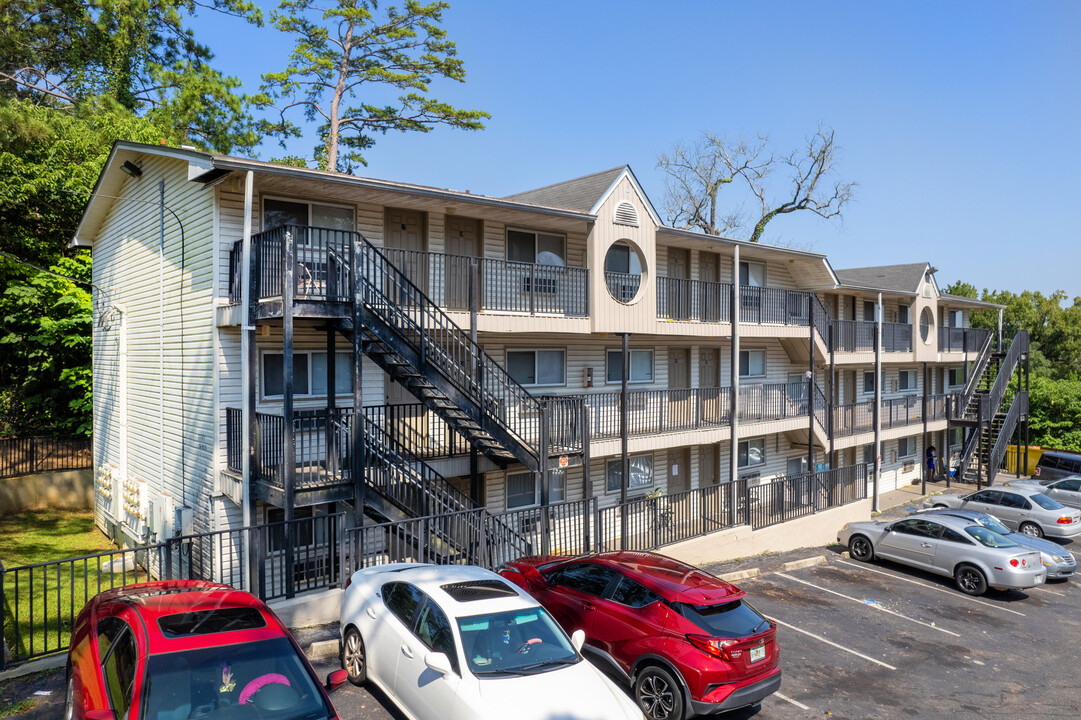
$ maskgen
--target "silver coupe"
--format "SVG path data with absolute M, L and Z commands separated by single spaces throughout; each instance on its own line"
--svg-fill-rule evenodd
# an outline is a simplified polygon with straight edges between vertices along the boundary
M 1023 547 L 969 519 L 944 516 L 921 516 L 891 521 L 865 521 L 846 524 L 838 534 L 838 542 L 847 546 L 853 559 L 867 563 L 878 557 L 953 578 L 958 589 L 969 595 L 982 595 L 989 587 L 1022 590 L 1043 584 L 1047 576 L 1039 552 Z

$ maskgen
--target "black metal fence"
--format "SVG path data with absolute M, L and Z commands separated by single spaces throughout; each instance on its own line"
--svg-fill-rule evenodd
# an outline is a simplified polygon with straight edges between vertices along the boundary
M 747 522 L 754 529 L 766 527 L 866 498 L 867 494 L 867 465 L 860 464 L 819 473 L 806 473 L 784 476 L 770 482 L 748 488 L 746 505 L 747 511 Z
M 0 439 L 0 477 L 12 477 L 47 472 L 82 469 L 91 467 L 92 440 L 90 436 L 78 435 L 74 436 L 41 436 Z

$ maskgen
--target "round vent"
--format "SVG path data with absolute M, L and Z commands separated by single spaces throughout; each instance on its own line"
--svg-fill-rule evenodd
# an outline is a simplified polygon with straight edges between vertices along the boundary
M 614 216 L 614 222 L 617 224 L 638 227 L 639 223 L 638 218 L 638 214 L 634 206 L 628 201 L 620 201 L 615 209 Z

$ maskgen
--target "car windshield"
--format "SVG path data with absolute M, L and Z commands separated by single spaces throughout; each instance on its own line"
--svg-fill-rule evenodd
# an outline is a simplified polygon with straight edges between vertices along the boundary
M 1048 510 L 1059 510 L 1064 509 L 1064 506 L 1052 498 L 1041 493 L 1029 496 L 1031 500 L 1042 508 Z
M 975 518 L 977 523 L 990 530 L 1001 535 L 1007 535 L 1012 532 L 996 518 L 990 515 L 983 515 Z
M 272 639 L 151 655 L 147 662 L 141 718 L 147 720 L 179 718 L 285 720 L 321 720 L 332 716 L 333 712 L 311 674 L 292 643 L 285 636 Z
M 481 677 L 532 674 L 579 662 L 580 658 L 564 632 L 544 609 L 537 607 L 457 618 L 468 667 L 473 674 Z
M 678 603 L 677 608 L 683 616 L 714 637 L 731 638 L 747 637 L 768 627 L 768 621 L 752 607 L 745 602 L 738 600 L 714 605 L 696 605 L 685 603 Z
M 982 526 L 969 526 L 965 528 L 965 532 L 974 538 L 981 544 L 988 547 L 999 548 L 1019 547 L 1019 545 L 1012 540 L 996 532 L 994 532 Z

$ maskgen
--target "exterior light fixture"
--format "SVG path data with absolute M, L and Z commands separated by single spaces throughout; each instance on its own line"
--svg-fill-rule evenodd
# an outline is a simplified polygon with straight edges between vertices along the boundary
M 130 161 L 125 161 L 121 166 L 121 170 L 133 178 L 139 178 L 142 174 L 142 169 Z

